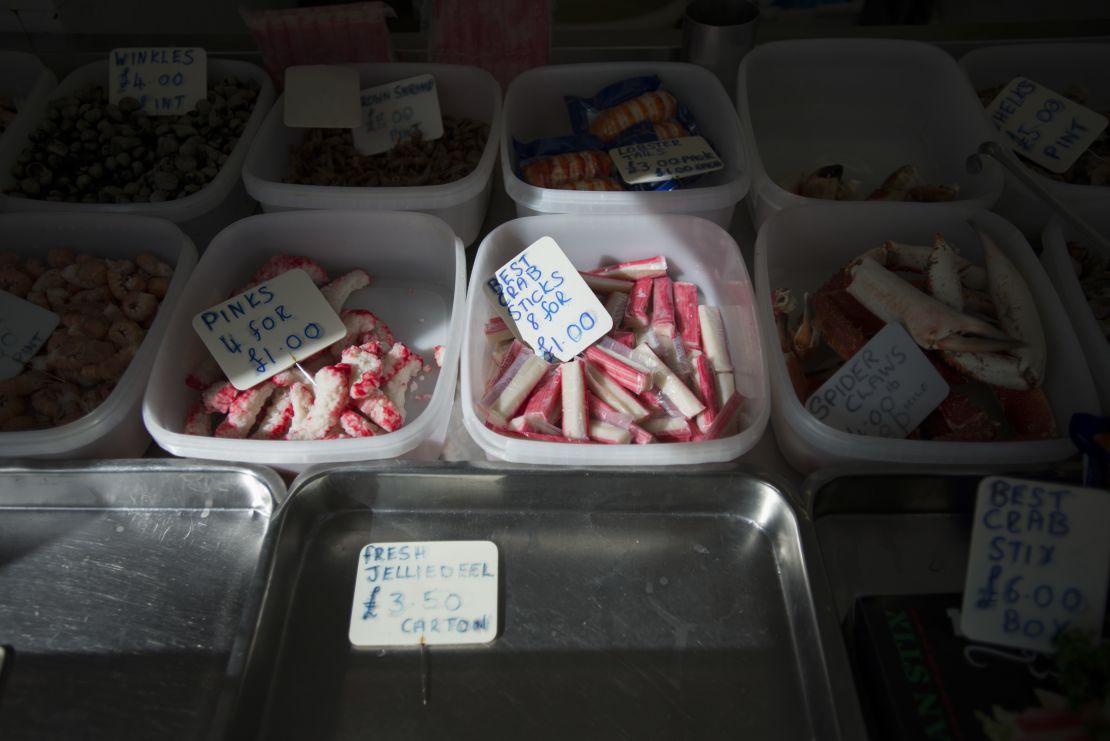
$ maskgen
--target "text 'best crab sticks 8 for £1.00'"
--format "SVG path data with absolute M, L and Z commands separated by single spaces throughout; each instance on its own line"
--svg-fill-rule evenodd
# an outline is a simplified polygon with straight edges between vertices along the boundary
M 519 258 L 530 254 L 527 250 L 506 266 L 523 267 L 520 277 L 504 269 L 486 282 L 487 296 L 499 314 L 485 324 L 485 335 L 493 363 L 479 404 L 488 428 L 507 436 L 559 443 L 637 444 L 715 440 L 737 432 L 745 400 L 737 391 L 723 323 L 718 307 L 699 303 L 696 284 L 671 279 L 665 256 L 615 264 L 569 275 L 537 265 L 521 266 Z M 590 318 L 567 328 L 571 339 L 599 323 L 612 328 L 570 356 L 554 350 L 555 336 L 532 347 L 516 337 L 526 326 L 564 310 L 576 320 Z M 586 298 L 572 301 L 571 281 L 583 281 Z M 580 308 L 587 299 L 608 316 L 596 317 Z

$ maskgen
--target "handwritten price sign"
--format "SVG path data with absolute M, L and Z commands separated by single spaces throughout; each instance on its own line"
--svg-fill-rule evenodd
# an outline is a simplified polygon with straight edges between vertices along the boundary
M 961 616 L 962 633 L 975 640 L 1046 652 L 1054 651 L 1054 639 L 1061 631 L 1077 628 L 1096 634 L 1101 628 L 1107 592 L 1107 575 L 1110 568 L 1110 538 L 1105 537 L 1110 523 L 1110 495 L 1105 491 L 1001 477 L 988 477 L 979 485 Z
M 496 272 L 485 284 L 495 306 L 515 325 L 524 341 L 547 360 L 569 361 L 612 329 L 612 318 L 555 241 L 549 237 L 543 237 L 525 249 Z
M 373 542 L 360 551 L 349 630 L 349 641 L 356 646 L 385 646 L 489 643 L 496 636 L 498 611 L 498 549 L 491 541 Z
M 112 50 L 109 57 L 109 102 L 116 105 L 124 97 L 133 97 L 139 101 L 140 109 L 150 115 L 179 115 L 191 111 L 199 101 L 207 97 L 207 57 L 204 49 L 195 47 L 147 47 L 141 48 L 120 48 Z

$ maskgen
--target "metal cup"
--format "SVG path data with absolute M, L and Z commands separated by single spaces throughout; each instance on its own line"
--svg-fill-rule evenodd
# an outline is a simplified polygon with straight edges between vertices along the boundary
M 730 97 L 735 98 L 736 78 L 741 59 L 754 45 L 756 23 L 759 15 L 758 4 L 750 0 L 697 0 L 688 5 L 683 18 L 683 60 L 708 68 L 720 79 Z

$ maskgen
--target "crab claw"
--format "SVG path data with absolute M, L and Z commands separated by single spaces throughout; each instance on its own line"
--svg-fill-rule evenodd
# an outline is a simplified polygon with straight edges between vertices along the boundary
M 867 255 L 848 266 L 851 279 L 846 291 L 866 308 L 886 323 L 897 322 L 904 326 L 918 345 L 926 349 L 974 352 L 1009 350 L 1021 346 L 1021 342 L 985 321 L 958 312 L 934 298 L 918 290 Z
M 811 300 L 809 292 L 803 295 L 803 317 L 792 338 L 793 349 L 800 359 L 807 357 L 820 343 L 820 332 L 811 314 Z

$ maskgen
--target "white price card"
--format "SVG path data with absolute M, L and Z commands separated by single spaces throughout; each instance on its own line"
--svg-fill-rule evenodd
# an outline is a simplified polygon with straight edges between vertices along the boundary
M 117 105 L 122 98 L 131 97 L 137 99 L 143 112 L 153 116 L 179 115 L 192 111 L 197 102 L 206 98 L 208 85 L 206 50 L 198 47 L 138 47 L 113 49 L 109 55 L 109 103 Z
M 475 644 L 492 642 L 498 631 L 498 548 L 491 541 L 425 541 L 376 543 L 366 545 L 359 554 L 349 632 L 350 643 L 359 647 L 414 645 Z
M 978 489 L 961 614 L 961 630 L 969 639 L 1044 652 L 1054 652 L 1054 639 L 1063 630 L 1078 629 L 1098 637 L 1103 620 L 1110 567 L 1110 491 L 997 476 L 982 479 Z
M 197 314 L 192 321 L 193 327 L 236 389 L 247 390 L 346 336 L 346 327 L 304 270 L 294 268 Z
M 623 180 L 630 185 L 656 182 L 698 175 L 722 169 L 724 165 L 720 158 L 703 137 L 691 136 L 629 145 L 612 149 L 609 154 Z
M 502 266 L 487 283 L 487 288 L 497 295 L 497 304 L 508 314 L 507 323 L 515 325 L 523 341 L 550 362 L 555 358 L 561 361 L 569 361 L 611 330 L 612 318 L 553 238 L 542 237 Z
M 1025 77 L 1017 77 L 1008 83 L 986 109 L 994 126 L 1004 132 L 1014 151 L 1055 173 L 1064 173 L 1098 137 L 1108 124 L 1106 117 L 1073 101 Z
M 834 428 L 855 434 L 902 439 L 918 426 L 949 394 L 949 386 L 902 326 L 892 322 L 878 333 L 809 397 L 805 406 L 817 419 Z
M 363 154 L 371 155 L 387 151 L 419 131 L 425 141 L 440 139 L 444 133 L 443 124 L 435 78 L 430 74 L 425 74 L 362 90 L 360 94 L 362 125 L 353 130 L 354 145 Z
M 286 68 L 285 77 L 283 119 L 285 126 L 293 128 L 355 128 L 361 124 L 361 113 L 358 71 L 352 67 L 329 65 L 300 65 Z
M 60 320 L 57 314 L 8 292 L 0 290 L 0 380 L 8 379 L 20 374 L 28 361 L 40 350 L 57 326 Z

